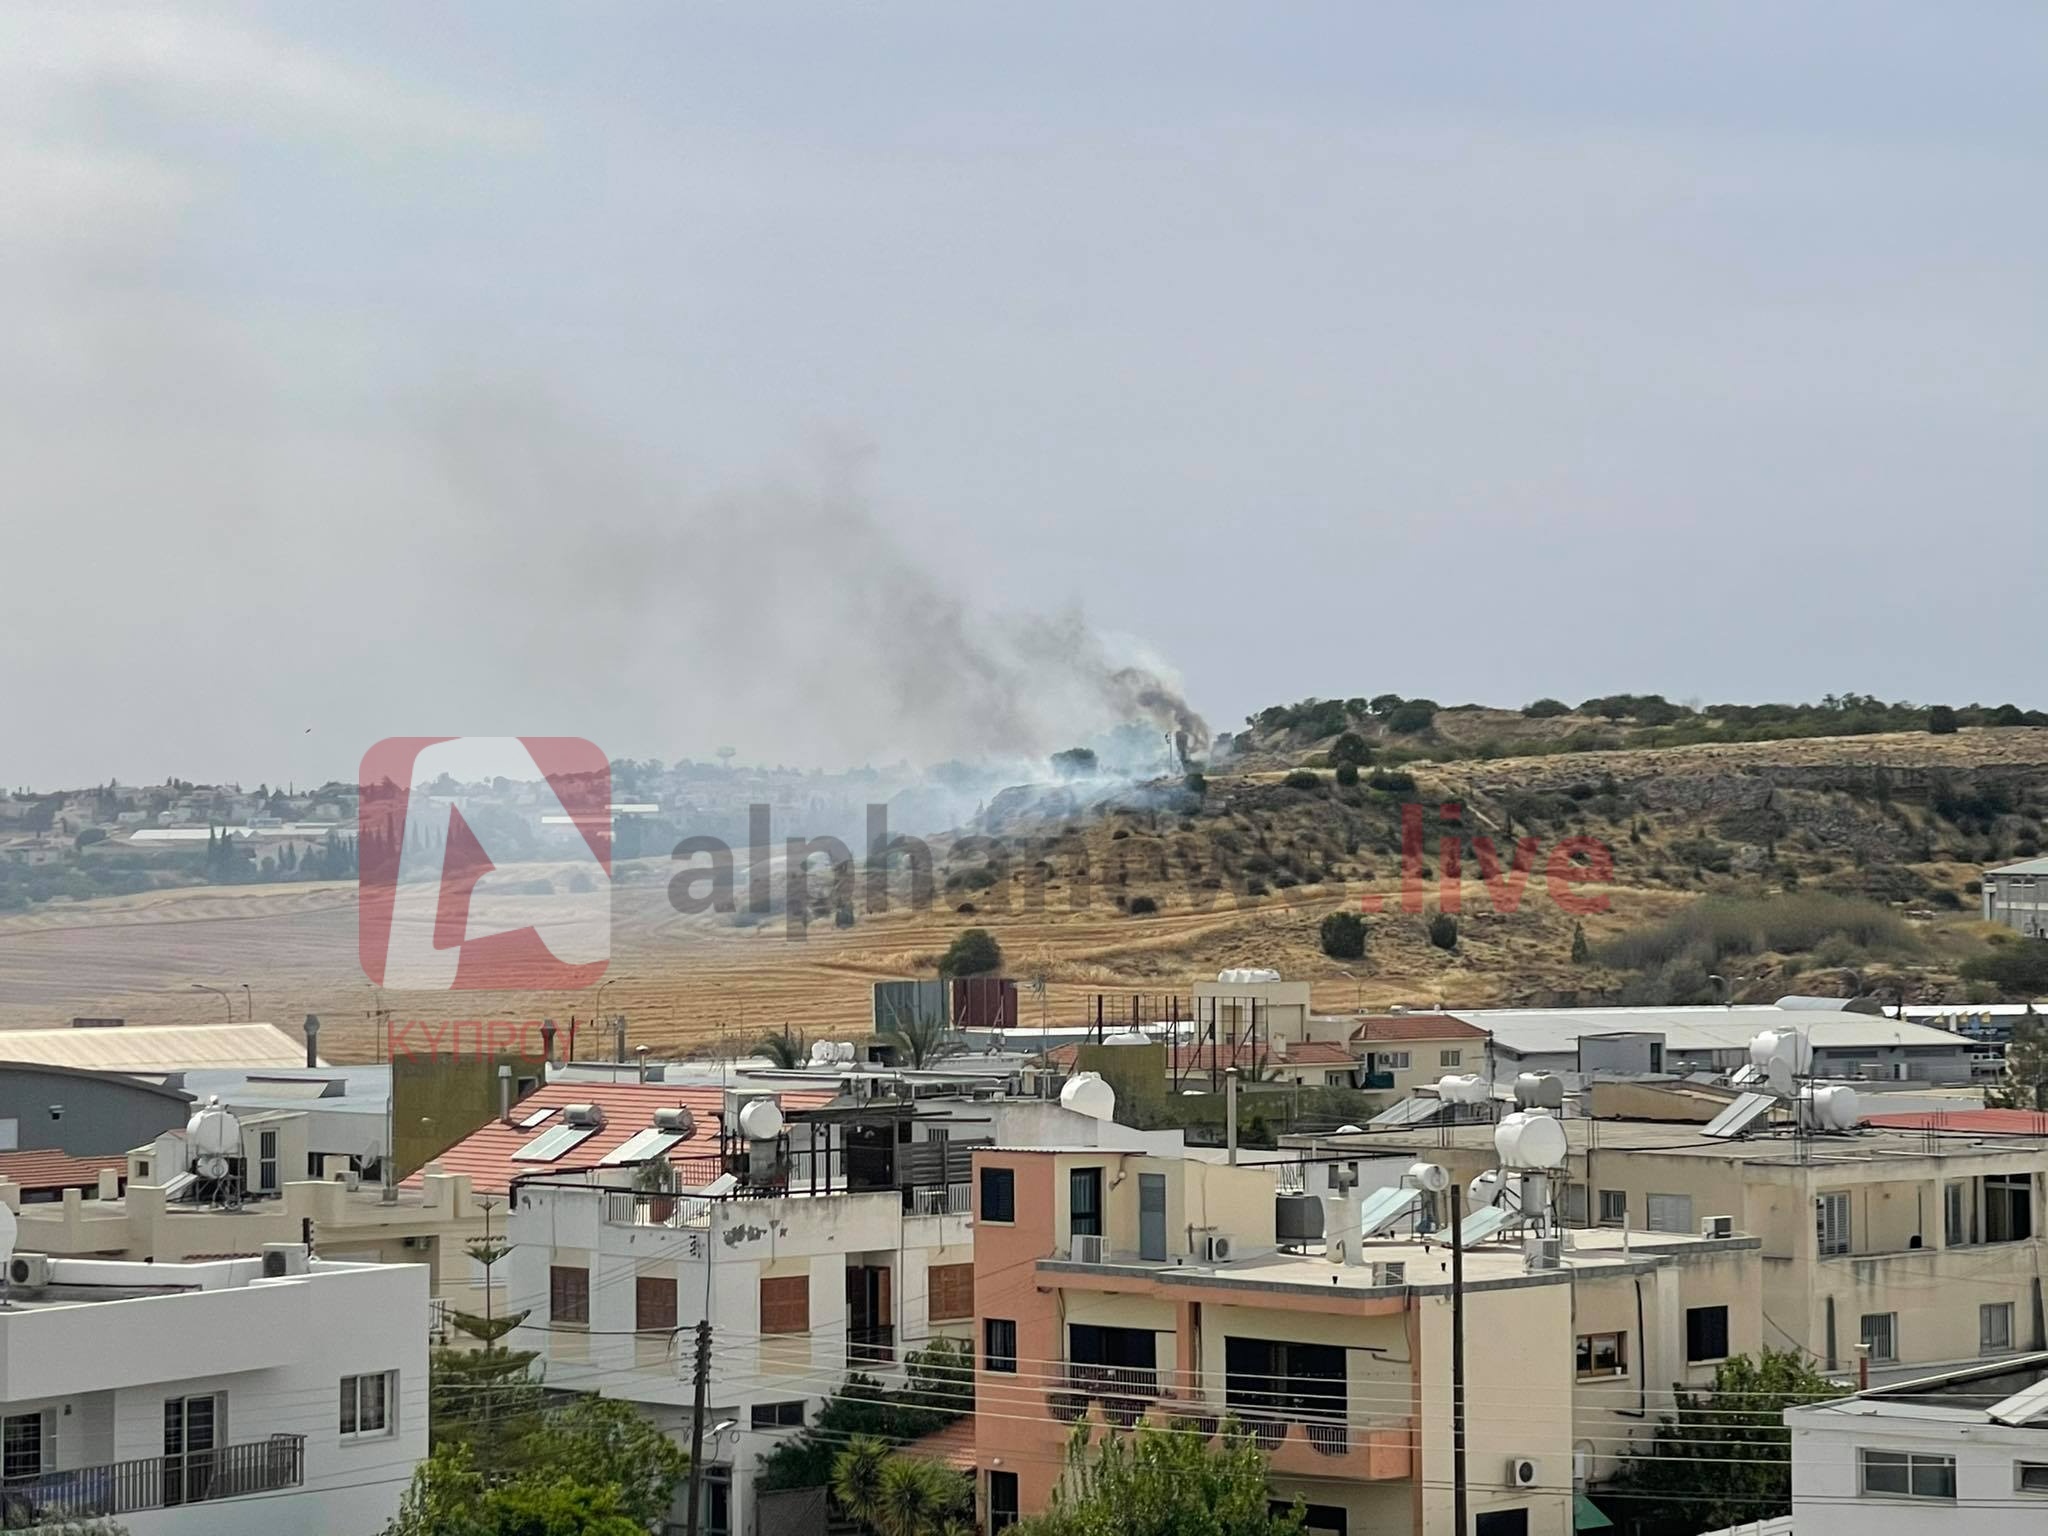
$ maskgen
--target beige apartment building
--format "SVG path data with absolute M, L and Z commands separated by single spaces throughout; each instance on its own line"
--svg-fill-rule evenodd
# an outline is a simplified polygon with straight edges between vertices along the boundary
M 971 1460 L 988 1529 L 1043 1509 L 1060 1476 L 1075 1425 L 1124 1427 L 1145 1418 L 1191 1428 L 1240 1419 L 1269 1456 L 1275 1495 L 1302 1500 L 1316 1536 L 1441 1532 L 1453 1526 L 1452 1254 L 1440 1237 L 1374 1236 L 1344 1263 L 1316 1240 L 1282 1240 L 1281 1209 L 1298 1217 L 1303 1196 L 1279 1193 L 1280 1166 L 1228 1166 L 1188 1157 L 1049 1148 L 984 1150 L 975 1155 L 976 1435 Z M 1595 1232 L 1573 1246 L 1527 1251 L 1519 1238 L 1475 1245 L 1464 1254 L 1468 1486 L 1478 1536 L 1560 1536 L 1579 1525 L 1586 1489 L 1626 1446 L 1649 1435 L 1674 1383 L 1704 1381 L 1719 1358 L 1756 1349 L 1760 1269 L 1756 1239 Z
M 1849 1134 L 1712 1139 L 1693 1124 L 1566 1119 L 1569 1153 L 1562 1186 L 1561 1217 L 1571 1229 L 1629 1228 L 1663 1234 L 1696 1234 L 1720 1217 L 1732 1231 L 1760 1239 L 1762 1342 L 1801 1350 L 1823 1370 L 1853 1372 L 1866 1348 L 1874 1379 L 1894 1379 L 1929 1369 L 2043 1347 L 2042 1171 L 2048 1164 L 2042 1140 L 1866 1129 Z M 1465 1182 L 1496 1166 L 1492 1125 L 1471 1123 L 1301 1139 L 1322 1154 L 1357 1154 L 1362 1188 L 1393 1183 L 1411 1160 L 1426 1157 Z

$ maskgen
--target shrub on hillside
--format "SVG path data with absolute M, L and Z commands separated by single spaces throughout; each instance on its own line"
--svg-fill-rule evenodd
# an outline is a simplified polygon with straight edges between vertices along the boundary
M 1927 729 L 1930 734 L 1954 734 L 1958 732 L 1959 724 L 1956 712 L 1953 707 L 1945 705 L 1935 705 L 1928 710 Z
M 1371 749 L 1364 739 L 1355 732 L 1347 730 L 1336 738 L 1329 749 L 1328 756 L 1331 763 L 1338 766 L 1362 766 L 1371 760 Z
M 1130 915 L 1137 916 L 1154 914 L 1159 910 L 1155 898 L 1141 895 L 1130 899 L 1127 910 Z
M 1424 698 L 1404 701 L 1387 715 L 1387 728 L 1392 733 L 1406 735 L 1420 734 L 1430 729 L 1439 707 L 1435 701 Z
M 1455 950 L 1458 941 L 1459 927 L 1457 920 L 1448 913 L 1440 911 L 1430 919 L 1428 926 L 1428 941 L 1436 947 L 1448 951 Z
M 940 974 L 947 977 L 962 977 L 1000 973 L 1004 958 L 999 944 L 987 930 L 980 928 L 969 928 L 958 934 L 940 960 L 938 967 Z
M 1547 696 L 1536 700 L 1525 706 L 1521 712 L 1527 718 L 1538 719 L 1553 718 L 1570 712 L 1569 706 L 1562 701 Z
M 1920 948 L 1919 940 L 1901 917 L 1888 908 L 1867 900 L 1825 893 L 1801 891 L 1773 897 L 1710 896 L 1701 899 L 1666 920 L 1622 934 L 1595 947 L 1594 955 L 1601 963 L 1631 970 L 1652 970 L 1687 957 L 1709 967 L 1730 954 L 1807 953 L 1835 934 L 1869 954 L 1912 954 Z
M 1322 950 L 1329 957 L 1340 960 L 1355 960 L 1363 957 L 1366 945 L 1366 923 L 1358 913 L 1347 911 L 1337 911 L 1326 916 L 1320 925 L 1319 938 Z
M 1335 776 L 1338 785 L 1347 788 L 1356 786 L 1359 782 L 1360 776 L 1358 766 L 1347 762 L 1337 768 Z
M 1283 781 L 1285 787 L 1292 790 L 1313 792 L 1320 788 L 1322 781 L 1316 773 L 1306 770 L 1296 770 L 1288 773 Z
M 2004 993 L 2032 997 L 2048 992 L 2048 939 L 2031 939 L 2016 943 L 2004 943 L 1986 953 L 1964 961 L 1958 969 L 1965 979 L 1992 984 Z

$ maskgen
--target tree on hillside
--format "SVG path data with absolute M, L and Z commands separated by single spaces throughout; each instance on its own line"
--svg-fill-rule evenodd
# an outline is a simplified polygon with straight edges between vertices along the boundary
M 1092 749 L 1084 747 L 1073 747 L 1053 754 L 1050 760 L 1056 775 L 1063 778 L 1079 778 L 1091 776 L 1097 768 L 1097 755 Z
M 1415 735 L 1429 730 L 1440 707 L 1435 701 L 1424 698 L 1404 701 L 1390 711 L 1386 717 L 1387 730 L 1396 734 Z
M 1435 947 L 1448 951 L 1456 949 L 1459 933 L 1459 926 L 1456 918 L 1445 912 L 1439 911 L 1431 917 L 1427 926 L 1428 941 Z
M 1385 718 L 1404 703 L 1402 696 L 1392 693 L 1384 693 L 1372 698 L 1368 704 L 1369 711 L 1376 717 Z
M 1522 714 L 1527 718 L 1537 719 L 1552 718 L 1569 713 L 1571 709 L 1564 702 L 1554 698 L 1544 697 L 1531 702 L 1522 709 Z
M 1947 705 L 1935 705 L 1928 710 L 1927 729 L 1930 734 L 1956 734 L 1960 727 L 1955 709 Z
M 1369 744 L 1356 732 L 1347 730 L 1338 736 L 1328 750 L 1328 757 L 1333 766 L 1361 766 L 1370 762 L 1372 753 Z
M 2048 939 L 2016 939 L 1996 944 L 1986 952 L 1964 960 L 1957 969 L 1964 979 L 1994 983 L 2003 993 L 2030 999 L 2048 992 Z
M 1333 959 L 1352 960 L 1362 958 L 1366 948 L 1367 929 L 1363 918 L 1356 912 L 1342 910 L 1328 914 L 1322 921 L 1319 931 L 1320 946 L 1325 954 Z
M 1739 1355 L 1717 1365 L 1712 1386 L 1702 1393 L 1675 1392 L 1675 1413 L 1660 1420 L 1649 1451 L 1624 1458 L 1616 1485 L 1630 1493 L 1634 1522 L 1640 1530 L 1673 1536 L 1749 1523 L 1790 1512 L 1790 1433 L 1782 1421 L 1785 1409 L 1841 1395 L 1841 1389 L 1806 1363 L 1797 1352 L 1765 1349 L 1757 1359 Z
M 1003 955 L 999 944 L 987 930 L 978 927 L 964 930 L 956 936 L 939 962 L 939 974 L 944 977 L 964 977 L 999 973 L 1002 968 Z
M 1110 1435 L 1090 1452 L 1085 1423 L 1075 1427 L 1067 1469 L 1046 1511 L 1011 1528 L 1020 1536 L 1179 1536 L 1194 1531 L 1206 1536 L 1298 1536 L 1302 1529 L 1300 1505 L 1275 1513 L 1264 1454 L 1232 1421 L 1215 1444 L 1186 1426 L 1139 1427 L 1132 1436 Z

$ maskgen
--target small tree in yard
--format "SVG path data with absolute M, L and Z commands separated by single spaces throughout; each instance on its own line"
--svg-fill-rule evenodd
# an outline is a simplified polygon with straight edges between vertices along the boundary
M 1275 1513 L 1267 1476 L 1266 1458 L 1233 1421 L 1213 1448 L 1205 1437 L 1181 1428 L 1140 1426 L 1132 1436 L 1111 1435 L 1089 1453 L 1086 1422 L 1075 1427 L 1067 1470 L 1045 1513 L 1011 1527 L 1020 1536 L 1295 1536 L 1303 1530 L 1301 1505 Z
M 994 974 L 1002 969 L 1003 955 L 999 944 L 987 930 L 980 928 L 969 928 L 958 934 L 940 960 L 938 968 L 942 977 L 958 977 Z
M 1366 948 L 1366 924 L 1359 914 L 1349 911 L 1336 911 L 1323 918 L 1319 931 L 1320 944 L 1324 953 L 1333 959 L 1352 960 L 1362 958 Z
M 1790 1433 L 1782 1421 L 1785 1409 L 1842 1395 L 1843 1390 L 1806 1364 L 1797 1352 L 1765 1349 L 1759 1357 L 1736 1356 L 1717 1365 L 1711 1388 L 1701 1393 L 1675 1392 L 1676 1412 L 1660 1421 L 1649 1452 L 1624 1458 L 1616 1482 L 1631 1495 L 1632 1523 L 1641 1531 L 1671 1536 L 1750 1523 L 1790 1512 Z

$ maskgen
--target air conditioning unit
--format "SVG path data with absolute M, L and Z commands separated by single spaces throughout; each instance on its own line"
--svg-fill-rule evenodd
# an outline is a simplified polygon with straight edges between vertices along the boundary
M 1708 1216 L 1702 1223 L 1701 1236 L 1707 1238 L 1731 1238 L 1734 1234 L 1734 1223 L 1731 1215 Z
M 36 1253 L 16 1253 L 8 1263 L 8 1280 L 11 1287 L 40 1288 L 49 1284 L 49 1259 L 47 1255 Z
M 578 1103 L 563 1106 L 562 1117 L 564 1123 L 577 1126 L 601 1128 L 606 1124 L 605 1112 L 600 1105 L 593 1103 Z
M 1070 1242 L 1070 1255 L 1073 1262 L 1088 1264 L 1102 1264 L 1107 1262 L 1108 1254 L 1107 1241 L 1104 1236 L 1092 1234 L 1072 1234 Z
M 1540 1481 L 1540 1464 L 1535 1458 L 1515 1457 L 1508 1460 L 1506 1474 L 1507 1486 L 1517 1489 L 1529 1489 L 1537 1486 Z
M 349 1192 L 356 1192 L 360 1190 L 361 1184 L 361 1173 L 353 1168 L 344 1173 L 342 1180 L 345 1190 Z
M 1373 1282 L 1376 1286 L 1387 1287 L 1404 1286 L 1406 1282 L 1406 1262 L 1392 1261 L 1375 1263 L 1372 1267 Z
M 1202 1250 L 1204 1261 L 1214 1263 L 1227 1263 L 1232 1261 L 1234 1254 L 1234 1240 L 1226 1234 L 1209 1234 L 1203 1240 Z
M 282 1278 L 292 1276 L 302 1276 L 308 1273 L 308 1253 L 303 1244 L 264 1244 L 261 1256 L 262 1275 L 266 1278 Z

